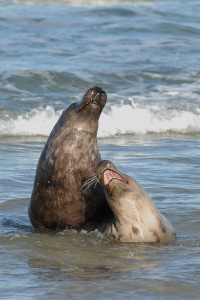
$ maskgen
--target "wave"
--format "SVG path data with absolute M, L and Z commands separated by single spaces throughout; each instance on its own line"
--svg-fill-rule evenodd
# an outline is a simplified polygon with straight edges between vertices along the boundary
M 200 133 L 200 109 L 196 107 L 192 107 L 189 109 L 178 108 L 177 106 L 172 107 L 153 105 L 140 105 L 133 102 L 131 104 L 115 105 L 105 108 L 100 118 L 98 134 L 98 138 L 111 137 L 117 135 L 121 135 L 132 134 L 137 135 L 154 133 L 163 134 L 170 132 L 175 133 L 187 134 Z M 7 112 L 2 112 L 0 116 L 0 136 L 48 136 L 50 132 L 60 116 L 62 112 L 61 110 L 56 111 L 53 107 L 49 106 L 32 109 L 32 110 L 23 114 L 12 116 Z
M 29 112 L 15 116 L 11 116 L 8 112 L 4 114 L 0 121 L 0 136 L 38 136 L 36 135 L 44 136 L 48 136 L 53 127 L 57 121 L 61 114 L 61 111 L 55 111 L 51 106 L 47 106 L 44 108 L 41 107 L 33 109 Z
M 200 109 L 196 108 L 196 111 L 181 110 L 173 108 L 160 107 L 156 105 L 146 106 L 141 107 L 137 105 L 132 106 L 128 105 L 124 105 L 120 107 L 118 106 L 113 106 L 109 114 L 103 114 L 100 122 L 99 135 L 103 137 L 108 137 L 113 135 L 128 134 L 135 134 L 133 135 L 156 133 L 161 134 L 170 133 L 168 132 L 185 134 L 200 133 Z

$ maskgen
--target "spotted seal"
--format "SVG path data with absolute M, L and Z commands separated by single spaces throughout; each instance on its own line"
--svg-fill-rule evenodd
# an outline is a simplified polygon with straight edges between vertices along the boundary
M 107 233 L 110 233 L 116 240 L 121 242 L 148 243 L 169 243 L 175 239 L 175 232 L 171 224 L 166 217 L 161 214 L 147 194 L 136 180 L 125 174 L 121 173 L 111 161 L 105 160 L 99 163 L 96 173 L 97 179 L 101 183 L 104 188 L 107 201 L 114 215 L 114 220 L 111 225 L 108 226 Z

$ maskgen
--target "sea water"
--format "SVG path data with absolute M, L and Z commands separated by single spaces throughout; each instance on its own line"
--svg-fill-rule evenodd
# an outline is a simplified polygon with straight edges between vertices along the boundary
M 200 8 L 198 0 L 106 1 L 33 1 L 0 1 L 0 299 L 200 299 L 200 94 L 200 72 L 199 68 L 200 54 Z M 140 244 L 121 244 L 97 232 L 88 233 L 71 230 L 58 232 L 50 231 L 44 232 L 34 231 L 29 220 L 27 212 L 38 159 L 51 130 L 61 114 L 72 102 L 79 101 L 87 89 L 98 84 L 107 92 L 108 100 L 99 121 L 98 142 L 102 158 L 111 160 L 123 172 L 135 178 L 143 187 L 153 200 L 160 211 L 168 218 L 176 230 L 177 236 L 175 243 L 159 246 Z

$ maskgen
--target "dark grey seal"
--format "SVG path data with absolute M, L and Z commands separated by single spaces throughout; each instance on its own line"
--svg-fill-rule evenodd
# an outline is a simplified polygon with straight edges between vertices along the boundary
M 103 190 L 100 184 L 92 184 L 81 192 L 81 187 L 86 179 L 95 173 L 96 168 L 101 158 L 99 152 L 97 142 L 97 134 L 99 117 L 107 101 L 107 94 L 99 87 L 93 87 L 87 91 L 80 102 L 71 104 L 62 114 L 52 131 L 41 154 L 36 171 L 35 179 L 28 212 L 31 221 L 34 227 L 39 228 L 51 228 L 62 229 L 67 227 L 72 228 L 79 226 L 83 229 L 86 223 L 86 229 L 93 230 L 111 213 L 106 201 Z

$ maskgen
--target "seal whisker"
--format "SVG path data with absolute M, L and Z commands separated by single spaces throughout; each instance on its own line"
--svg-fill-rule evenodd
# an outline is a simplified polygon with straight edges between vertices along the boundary
M 88 177 L 85 181 L 81 187 L 81 190 L 85 192 L 85 191 L 93 185 L 94 185 L 94 189 L 95 188 L 98 181 L 97 176 L 95 175 L 91 175 L 93 176 Z
M 86 189 L 90 187 L 92 184 L 97 183 L 97 179 L 96 175 L 95 175 L 88 177 L 82 186 L 81 189 L 85 189 L 86 187 Z

